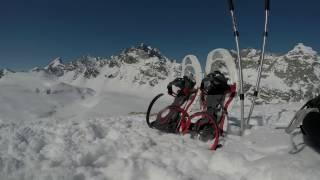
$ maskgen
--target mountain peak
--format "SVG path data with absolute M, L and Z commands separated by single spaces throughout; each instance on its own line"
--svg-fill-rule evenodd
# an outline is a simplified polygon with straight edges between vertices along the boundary
M 49 63 L 45 68 L 46 69 L 59 67 L 57 66 L 63 66 L 63 63 L 61 58 L 59 57 L 56 58 Z
M 48 65 L 43 69 L 46 71 L 53 74 L 57 75 L 58 77 L 64 75 L 64 70 L 65 66 L 62 62 L 61 58 L 59 57 L 57 58 L 56 58 L 49 63 L 49 65 Z
M 6 75 L 11 73 L 15 73 L 15 71 L 8 69 L 0 69 L 0 78 L 1 78 Z
M 317 53 L 317 52 L 312 49 L 312 47 L 307 46 L 302 43 L 298 43 L 292 50 L 287 53 L 287 56 L 291 57 L 304 56 L 311 58 L 316 57 Z
M 154 49 L 150 46 L 144 43 L 140 43 L 140 45 L 136 47 L 139 49 L 146 50 L 150 50 Z
M 10 69 L 9 69 L 6 68 L 1 71 L 5 74 L 11 73 L 15 73 L 16 72 Z
M 144 43 L 140 43 L 139 45 L 134 46 L 130 48 L 124 49 L 120 55 L 128 55 L 133 57 L 138 56 L 146 58 L 156 57 L 160 60 L 163 60 L 168 59 L 159 51 L 160 50 Z

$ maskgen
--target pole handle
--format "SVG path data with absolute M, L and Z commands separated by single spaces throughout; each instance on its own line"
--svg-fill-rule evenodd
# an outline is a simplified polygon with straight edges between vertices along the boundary
M 270 9 L 270 0 L 265 0 L 265 10 L 269 11 Z
M 234 5 L 233 0 L 228 0 L 229 8 L 230 11 L 233 11 L 234 9 Z

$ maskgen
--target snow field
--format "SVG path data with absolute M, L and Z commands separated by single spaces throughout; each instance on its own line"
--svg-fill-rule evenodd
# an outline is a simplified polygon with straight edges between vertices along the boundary
M 251 120 L 252 129 L 247 130 L 243 137 L 238 137 L 239 125 L 239 108 L 236 104 L 230 112 L 228 134 L 221 140 L 223 147 L 214 152 L 209 150 L 209 143 L 205 143 L 195 139 L 191 139 L 189 135 L 182 135 L 167 134 L 148 128 L 143 114 L 137 115 L 127 115 L 133 112 L 145 112 L 149 103 L 156 93 L 140 90 L 137 94 L 123 90 L 118 92 L 111 90 L 97 92 L 87 89 L 59 83 L 53 80 L 29 76 L 11 77 L 0 80 L 0 179 L 7 180 L 110 180 L 158 180 L 167 179 L 190 180 L 195 179 L 240 180 L 275 180 L 279 179 L 290 180 L 300 179 L 316 180 L 320 178 L 320 155 L 306 146 L 298 153 L 292 154 L 292 148 L 289 135 L 285 134 L 284 130 L 276 127 L 286 127 L 295 112 L 303 103 L 261 105 L 256 107 Z M 299 144 L 302 138 L 298 136 L 294 141 Z M 50 88 L 50 95 L 45 91 Z M 36 87 L 41 92 L 36 92 Z
M 81 120 L 77 118 L 70 120 L 57 120 L 51 119 L 28 122 L 23 125 L 12 123 L 1 123 L 1 163 L 0 174 L 7 179 L 213 179 L 304 179 L 319 179 L 319 155 L 307 147 L 300 154 L 292 155 L 288 153 L 291 148 L 288 135 L 284 134 L 283 130 L 279 130 L 269 127 L 256 127 L 251 130 L 243 137 L 230 134 L 224 139 L 224 147 L 215 152 L 209 151 L 207 143 L 192 139 L 188 135 L 182 136 L 171 134 L 165 134 L 155 130 L 147 128 L 142 115 L 122 116 L 106 118 L 96 118 Z

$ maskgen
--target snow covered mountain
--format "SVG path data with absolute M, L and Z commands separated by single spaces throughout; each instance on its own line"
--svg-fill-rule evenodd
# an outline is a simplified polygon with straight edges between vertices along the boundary
M 96 83 L 102 84 L 108 82 L 121 81 L 128 84 L 134 84 L 138 86 L 149 86 L 153 87 L 160 84 L 166 83 L 175 77 L 178 77 L 182 67 L 177 63 L 171 61 L 160 53 L 160 51 L 144 44 L 141 45 L 125 49 L 118 55 L 112 56 L 109 58 L 101 58 L 86 56 L 84 56 L 66 64 L 62 62 L 61 58 L 56 58 L 43 69 L 36 69 L 33 71 L 44 72 L 48 75 L 55 75 L 60 81 L 81 86 L 86 86 L 91 83 L 88 81 L 101 81 Z
M 320 92 L 319 90 L 320 86 L 320 60 L 318 55 L 312 48 L 299 43 L 294 48 L 284 55 L 266 54 L 265 59 L 265 63 L 263 69 L 261 84 L 261 97 L 260 101 L 270 102 L 273 101 L 298 101 L 311 98 Z M 260 51 L 252 49 L 247 49 L 242 51 L 243 62 L 245 81 L 246 85 L 245 86 L 246 90 L 248 90 L 255 85 L 256 77 L 256 68 L 259 62 L 260 55 Z
M 0 78 L 2 78 L 2 77 L 11 73 L 16 73 L 14 71 L 7 69 L 0 69 Z
M 44 68 L 34 68 L 31 72 L 43 73 L 44 76 L 50 76 L 56 78 L 58 81 L 78 86 L 91 88 L 95 90 L 108 89 L 117 89 L 122 88 L 134 91 L 140 88 L 147 88 L 156 89 L 163 92 L 168 82 L 181 75 L 181 65 L 163 55 L 160 51 L 145 44 L 141 44 L 137 46 L 125 49 L 119 54 L 106 58 L 83 56 L 69 63 L 63 63 L 62 58 L 57 58 L 52 61 Z M 312 48 L 300 43 L 287 53 L 281 55 L 269 53 L 266 54 L 261 83 L 261 90 L 259 102 L 267 102 L 265 103 L 278 102 L 297 101 L 309 99 L 319 93 L 320 87 L 320 59 L 316 52 Z M 257 73 L 256 68 L 259 62 L 261 50 L 251 48 L 241 50 L 241 54 L 243 61 L 245 89 L 248 96 L 251 96 Z M 7 71 L 0 71 L 0 77 L 8 73 Z M 230 50 L 231 54 L 236 57 L 235 51 Z M 204 64 L 205 60 L 199 60 Z

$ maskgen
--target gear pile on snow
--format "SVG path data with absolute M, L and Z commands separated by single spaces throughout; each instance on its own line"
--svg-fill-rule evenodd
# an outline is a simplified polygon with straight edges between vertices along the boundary
M 231 103 L 236 93 L 239 94 L 241 109 L 241 124 L 240 135 L 242 135 L 253 111 L 255 100 L 258 95 L 266 43 L 269 11 L 269 0 L 265 0 L 265 21 L 263 42 L 262 49 L 258 71 L 258 76 L 251 107 L 248 118 L 245 122 L 244 115 L 244 102 L 243 79 L 242 66 L 239 43 L 239 33 L 235 16 L 233 0 L 228 0 L 230 13 L 232 18 L 232 22 L 235 39 L 237 54 L 237 60 L 234 59 L 227 50 L 222 49 L 218 49 L 209 53 L 207 60 L 205 71 L 205 78 L 203 78 L 200 64 L 196 57 L 192 55 L 186 56 L 182 63 L 182 69 L 183 79 L 177 79 L 170 83 L 168 87 L 169 94 L 175 97 L 174 103 L 155 114 L 151 113 L 153 106 L 156 102 L 163 94 L 160 94 L 153 99 L 149 106 L 146 119 L 149 126 L 166 132 L 179 133 L 185 134 L 190 132 L 194 136 L 199 136 L 203 140 L 215 139 L 211 149 L 215 150 L 218 146 L 219 136 L 223 133 L 225 125 L 225 118 L 232 104 Z M 201 106 L 200 111 L 191 114 L 189 111 L 197 99 L 199 92 L 201 97 L 200 101 Z M 195 81 L 195 87 L 186 87 L 187 82 L 186 77 Z M 173 94 L 171 86 L 175 85 L 180 88 L 177 94 Z M 195 117 L 200 118 L 195 122 L 191 122 Z M 152 116 L 156 117 L 154 121 L 150 121 Z M 238 69 L 236 69 L 236 61 L 238 64 Z
M 167 85 L 168 94 L 174 97 L 173 103 L 159 111 L 155 112 L 155 106 L 164 94 L 157 95 L 151 102 L 148 108 L 146 119 L 149 127 L 157 129 L 163 132 L 171 133 L 190 134 L 192 138 L 197 138 L 203 141 L 207 141 L 212 140 L 213 142 L 210 149 L 215 150 L 219 145 L 219 137 L 225 132 L 227 127 L 226 122 L 228 111 L 231 107 L 237 88 L 237 77 L 235 60 L 227 50 L 223 49 L 218 49 L 213 51 L 208 55 L 206 71 L 205 70 L 206 77 L 201 80 L 202 72 L 200 64 L 196 57 L 191 55 L 186 56 L 183 61 L 183 78 L 177 78 Z M 200 96 L 200 107 L 194 109 L 193 107 Z M 177 92 L 173 92 L 173 86 L 178 88 Z M 191 110 L 198 109 L 195 111 Z

